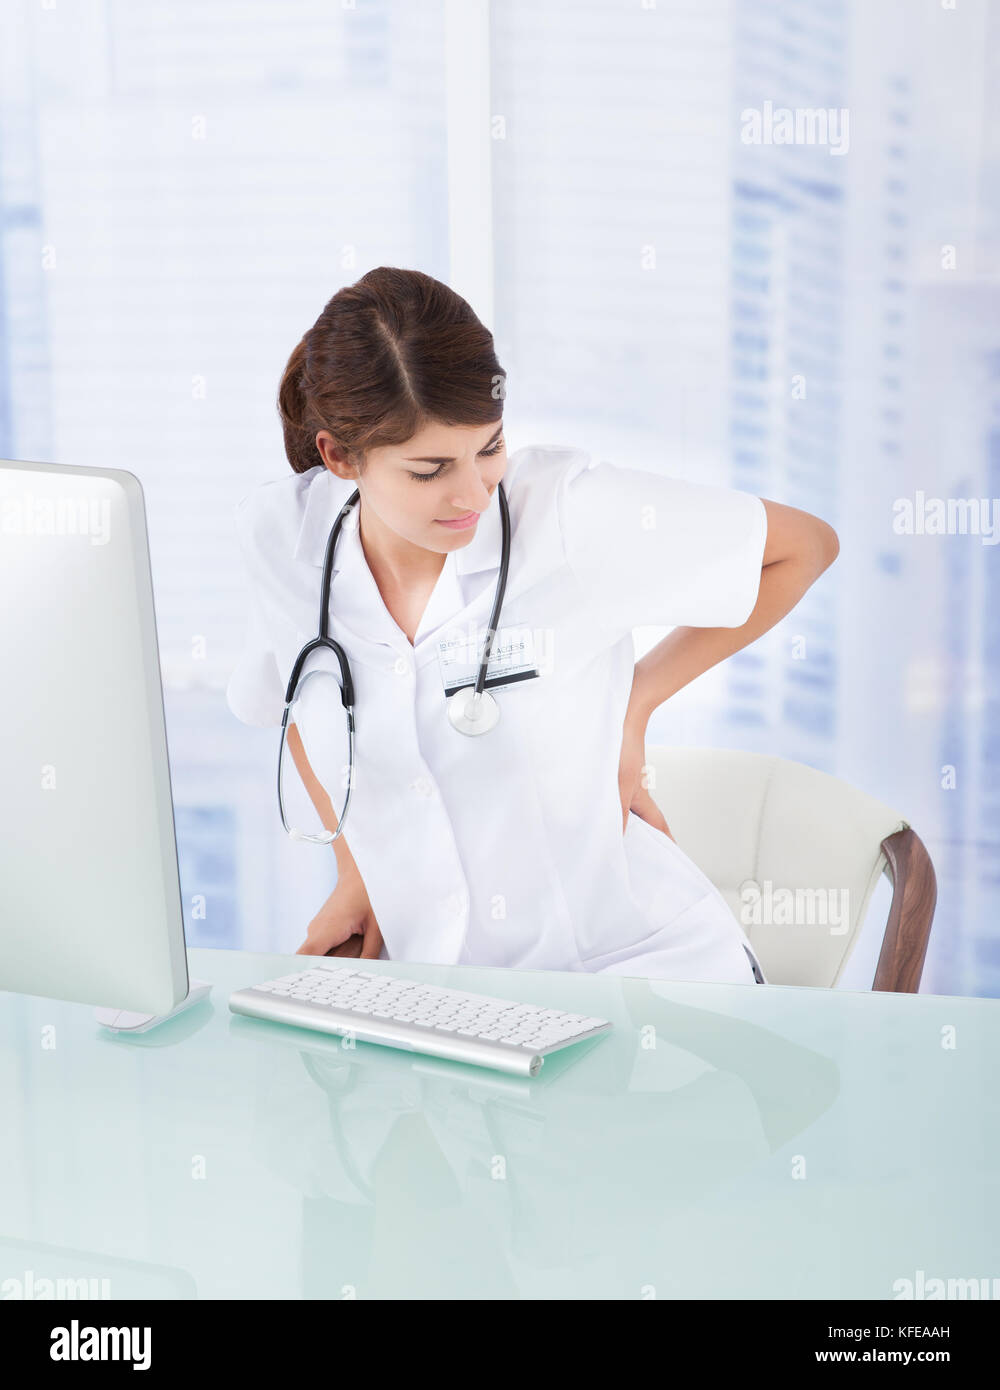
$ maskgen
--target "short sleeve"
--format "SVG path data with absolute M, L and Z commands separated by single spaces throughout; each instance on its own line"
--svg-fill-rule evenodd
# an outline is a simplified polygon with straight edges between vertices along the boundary
M 585 457 L 585 463 L 568 468 L 559 495 L 560 524 L 568 563 L 601 619 L 621 634 L 641 626 L 739 627 L 748 619 L 757 601 L 768 521 L 762 500 L 753 494 L 716 485 L 686 481 L 645 470 L 625 468 Z
M 266 727 L 280 725 L 284 707 L 284 690 L 271 640 L 268 634 L 265 605 L 259 582 L 255 576 L 250 535 L 245 523 L 246 502 L 245 498 L 237 510 L 237 524 L 245 566 L 249 573 L 248 588 L 249 600 L 244 648 L 228 682 L 226 694 L 228 707 L 238 719 L 247 724 Z

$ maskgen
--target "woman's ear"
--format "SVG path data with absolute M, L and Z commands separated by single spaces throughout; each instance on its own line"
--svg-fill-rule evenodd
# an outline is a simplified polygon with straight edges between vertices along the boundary
M 347 451 L 338 445 L 329 431 L 323 430 L 318 433 L 315 440 L 316 447 L 326 467 L 337 476 L 348 481 L 356 481 L 358 474 L 357 466 L 348 462 Z

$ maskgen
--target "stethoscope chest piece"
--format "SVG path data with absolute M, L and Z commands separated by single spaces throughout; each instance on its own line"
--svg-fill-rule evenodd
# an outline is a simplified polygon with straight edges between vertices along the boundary
M 450 721 L 454 728 L 464 734 L 474 736 L 488 732 L 496 726 L 500 717 L 500 711 L 497 703 L 492 695 L 484 691 L 476 698 L 474 686 L 465 686 L 454 692 L 447 700 L 447 710 Z

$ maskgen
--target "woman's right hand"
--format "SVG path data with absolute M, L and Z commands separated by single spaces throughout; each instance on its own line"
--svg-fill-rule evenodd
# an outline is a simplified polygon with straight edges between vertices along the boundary
M 383 947 L 383 940 L 362 879 L 359 873 L 341 873 L 333 892 L 309 924 L 307 937 L 295 954 L 333 955 L 366 958 L 378 958 Z

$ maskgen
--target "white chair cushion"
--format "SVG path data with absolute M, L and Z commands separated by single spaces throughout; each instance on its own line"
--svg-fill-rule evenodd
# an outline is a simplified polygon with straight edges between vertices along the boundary
M 646 755 L 652 770 L 648 789 L 663 812 L 680 847 L 716 885 L 746 931 L 770 983 L 831 986 L 837 983 L 860 933 L 870 896 L 885 866 L 880 841 L 908 824 L 896 811 L 837 778 L 798 763 L 775 756 L 721 749 L 675 748 L 647 744 Z

